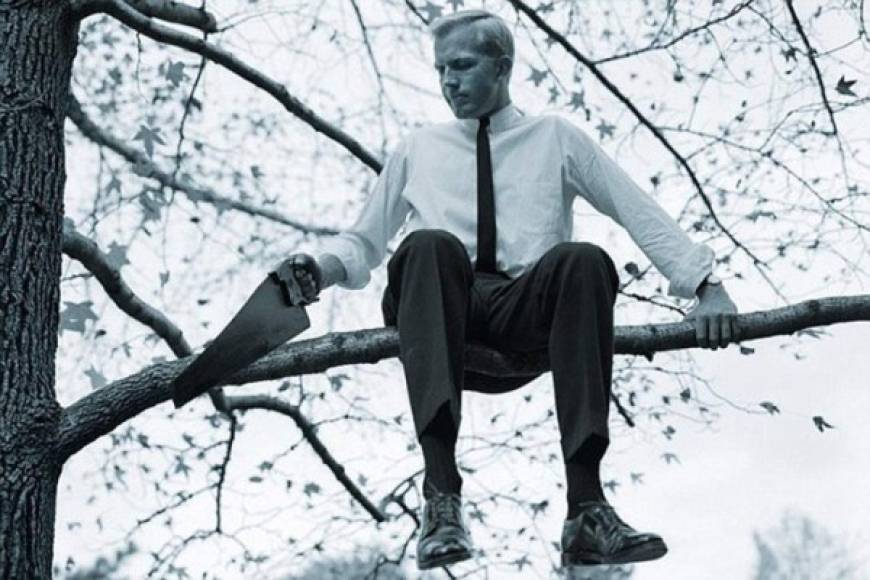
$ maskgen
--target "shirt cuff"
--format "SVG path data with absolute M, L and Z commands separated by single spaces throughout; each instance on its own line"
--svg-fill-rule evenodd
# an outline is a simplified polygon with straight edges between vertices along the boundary
M 696 295 L 697 288 L 712 271 L 714 252 L 708 246 L 701 244 L 696 244 L 691 251 L 680 263 L 677 271 L 670 279 L 668 294 L 672 296 L 689 299 L 693 299 Z
M 334 236 L 328 237 L 321 243 L 321 251 L 318 256 L 325 254 L 331 254 L 337 257 L 345 268 L 346 276 L 345 280 L 336 282 L 337 286 L 347 289 L 356 290 L 365 287 L 369 282 L 371 277 L 361 240 L 355 239 L 352 234 L 343 232 Z

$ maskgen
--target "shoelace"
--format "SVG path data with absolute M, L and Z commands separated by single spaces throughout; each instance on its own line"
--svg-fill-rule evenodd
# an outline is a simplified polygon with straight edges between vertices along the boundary
M 451 495 L 444 494 L 437 494 L 428 502 L 432 511 L 433 519 L 445 523 L 449 523 L 457 526 L 461 526 L 461 517 L 458 504 Z
M 633 531 L 633 528 L 621 519 L 612 507 L 608 505 L 603 505 L 595 508 L 595 511 L 598 512 L 599 516 L 606 521 L 617 523 L 617 527 L 621 527 L 627 530 Z

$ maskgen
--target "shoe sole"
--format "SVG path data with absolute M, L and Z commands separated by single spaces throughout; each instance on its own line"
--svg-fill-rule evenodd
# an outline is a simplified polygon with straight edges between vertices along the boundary
M 448 552 L 432 557 L 427 560 L 422 560 L 418 559 L 418 569 L 423 570 L 439 567 L 459 562 L 470 559 L 472 556 L 471 552 L 465 549 L 460 549 L 462 550 Z
M 575 565 L 587 565 L 618 564 L 647 561 L 657 559 L 667 554 L 667 547 L 663 541 L 650 541 L 606 557 L 598 553 L 588 552 L 563 552 L 561 558 L 563 567 Z

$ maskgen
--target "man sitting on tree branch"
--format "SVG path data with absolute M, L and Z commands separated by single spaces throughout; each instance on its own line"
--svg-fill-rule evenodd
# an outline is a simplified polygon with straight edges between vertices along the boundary
M 472 338 L 505 352 L 548 350 L 554 384 L 556 412 L 567 479 L 567 514 L 561 537 L 562 565 L 636 562 L 662 557 L 668 550 L 660 535 L 638 532 L 622 521 L 603 497 L 599 464 L 609 444 L 608 423 L 614 341 L 613 310 L 620 278 L 608 253 L 594 244 L 572 241 L 572 202 L 577 195 L 624 227 L 649 259 L 669 279 L 669 295 L 700 300 L 687 317 L 695 321 L 698 345 L 714 348 L 739 340 L 735 306 L 718 278 L 712 275 L 713 252 L 708 246 L 693 243 L 668 214 L 633 182 L 583 131 L 556 115 L 526 116 L 511 103 L 509 88 L 514 52 L 512 33 L 499 17 L 484 11 L 468 9 L 433 21 L 435 65 L 443 94 L 457 120 L 422 128 L 403 139 L 388 159 L 355 225 L 326 241 L 322 255 L 296 254 L 297 275 L 309 300 L 333 283 L 348 289 L 363 288 L 385 256 L 388 243 L 408 217 L 407 234 L 388 263 L 388 284 L 381 303 L 385 324 L 398 326 L 400 351 L 416 433 L 425 458 L 424 505 L 416 558 L 421 570 L 470 559 L 472 545 L 461 510 L 461 478 L 455 461 L 462 389 L 472 389 L 463 365 L 466 342 Z M 522 386 L 507 383 L 498 392 Z

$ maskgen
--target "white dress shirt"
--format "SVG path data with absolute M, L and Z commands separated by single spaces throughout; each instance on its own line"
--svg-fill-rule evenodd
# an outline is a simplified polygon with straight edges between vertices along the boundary
M 512 103 L 493 114 L 489 126 L 497 225 L 496 267 L 513 279 L 531 268 L 545 252 L 558 243 L 571 240 L 573 228 L 572 200 L 578 195 L 622 226 L 659 271 L 669 280 L 669 295 L 692 299 L 699 284 L 712 271 L 713 251 L 706 245 L 693 243 L 676 222 L 619 167 L 585 132 L 557 115 L 525 116 Z M 478 119 L 458 119 L 416 130 L 400 142 L 387 161 L 356 222 L 349 229 L 323 240 L 322 253 L 334 254 L 344 265 L 348 277 L 337 285 L 350 289 L 362 289 L 370 280 L 370 271 L 384 260 L 388 243 L 407 219 L 407 233 L 423 228 L 440 228 L 455 234 L 463 243 L 473 263 L 477 247 L 476 136 Z

